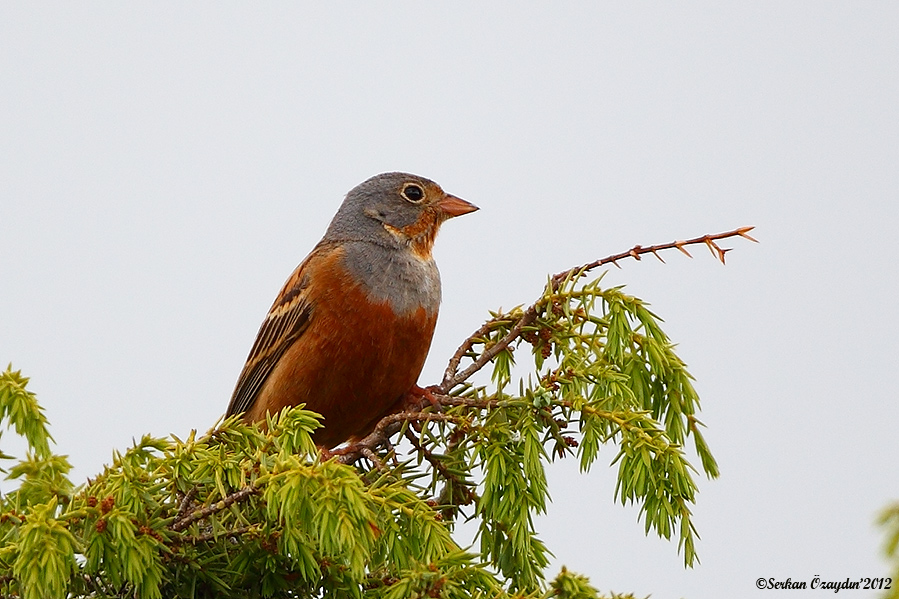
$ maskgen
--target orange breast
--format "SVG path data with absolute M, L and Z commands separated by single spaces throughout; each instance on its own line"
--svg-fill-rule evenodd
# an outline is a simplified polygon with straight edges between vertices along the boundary
M 312 312 L 309 326 L 282 356 L 263 386 L 255 403 L 245 417 L 250 421 L 264 419 L 266 411 L 275 413 L 285 407 L 305 403 L 307 408 L 322 414 L 324 427 L 314 435 L 316 443 L 330 448 L 351 438 L 359 438 L 371 432 L 375 425 L 417 381 L 427 355 L 436 323 L 437 312 L 429 313 L 422 308 L 405 316 L 396 315 L 387 303 L 373 303 L 358 285 L 349 284 L 339 261 L 340 253 L 336 252 L 316 265 L 308 291 Z

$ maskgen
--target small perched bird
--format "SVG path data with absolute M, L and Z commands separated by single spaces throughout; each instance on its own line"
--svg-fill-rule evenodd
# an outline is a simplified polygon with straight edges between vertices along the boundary
M 414 388 L 426 358 L 434 331 L 441 297 L 440 275 L 430 252 L 440 225 L 447 219 L 477 210 L 475 205 L 445 192 L 435 182 L 415 175 L 395 172 L 376 175 L 354 188 L 347 195 L 320 242 L 290 276 L 263 321 L 232 396 L 226 415 L 243 413 L 246 421 L 264 421 L 267 415 L 301 403 L 324 417 L 322 428 L 317 429 L 313 437 L 318 446 L 328 448 L 368 435 L 382 417 L 402 408 L 406 396 Z

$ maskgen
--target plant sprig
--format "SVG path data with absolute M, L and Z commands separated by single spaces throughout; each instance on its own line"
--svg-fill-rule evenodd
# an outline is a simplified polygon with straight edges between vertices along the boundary
M 686 367 L 645 302 L 587 276 L 596 267 L 642 256 L 704 243 L 722 263 L 726 252 L 717 242 L 735 235 L 750 239 L 747 227 L 725 233 L 630 250 L 550 276 L 543 294 L 530 306 L 496 313 L 458 347 L 440 383 L 425 390 L 419 406 L 383 418 L 368 437 L 334 452 L 320 452 L 310 439 L 320 417 L 299 407 L 269 417 L 264 428 L 231 417 L 202 436 L 193 432 L 184 439 L 144 437 L 83 486 L 73 489 L 66 458 L 53 454 L 46 419 L 20 372 L 0 372 L 0 415 L 29 443 L 29 454 L 8 471 L 21 485 L 0 500 L 0 593 L 32 599 L 47 597 L 293 597 L 326 594 L 376 599 L 415 596 L 468 597 L 600 597 L 585 579 L 564 570 L 549 584 L 543 580 L 550 553 L 534 528 L 534 517 L 546 511 L 549 498 L 545 467 L 551 460 L 571 455 L 589 472 L 604 446 L 616 446 L 617 502 L 638 504 L 647 531 L 678 540 L 687 566 L 696 563 L 696 530 L 690 516 L 698 488 L 684 448 L 690 440 L 704 474 L 718 476 L 717 464 L 700 432 L 699 400 Z M 455 522 L 461 514 L 478 522 L 476 549 L 461 549 L 452 536 Z M 472 375 L 488 369 L 490 385 L 474 385 Z M 514 379 L 529 353 L 528 377 Z

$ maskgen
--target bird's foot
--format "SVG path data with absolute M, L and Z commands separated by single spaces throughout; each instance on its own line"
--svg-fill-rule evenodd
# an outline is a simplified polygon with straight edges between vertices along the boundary
M 431 386 L 423 388 L 415 384 L 407 394 L 407 397 L 413 401 L 412 405 L 420 410 L 426 407 L 422 399 L 426 400 L 435 411 L 439 412 L 443 412 L 443 406 L 435 396 L 434 392 L 438 390 L 438 386 Z
M 322 463 L 336 457 L 348 454 L 358 450 L 358 443 L 354 442 L 351 442 L 333 449 L 330 449 L 323 446 L 318 446 L 319 451 Z

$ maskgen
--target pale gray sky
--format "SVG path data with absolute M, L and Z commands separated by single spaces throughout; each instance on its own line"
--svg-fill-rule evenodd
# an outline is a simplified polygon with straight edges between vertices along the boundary
M 720 480 L 703 481 L 695 510 L 701 566 L 685 571 L 675 545 L 644 535 L 635 510 L 613 505 L 614 473 L 606 468 L 579 477 L 572 459 L 551 471 L 553 506 L 539 526 L 557 560 L 590 576 L 596 587 L 659 597 L 755 597 L 757 577 L 839 580 L 887 574 L 873 521 L 879 508 L 899 495 L 895 441 L 899 412 L 894 376 L 899 350 L 894 239 L 899 223 L 899 4 L 892 2 L 742 2 L 738 3 L 336 3 L 3 4 L 0 9 L 0 360 L 24 371 L 47 411 L 60 452 L 70 454 L 77 481 L 95 473 L 134 437 L 205 430 L 222 412 L 262 317 L 286 276 L 319 238 L 346 191 L 378 171 L 406 170 L 430 177 L 483 209 L 446 225 L 435 247 L 446 299 L 422 383 L 435 383 L 454 347 L 494 309 L 532 301 L 550 273 L 631 247 L 753 225 L 761 245 L 736 241 L 725 268 L 699 247 L 693 261 L 672 252 L 666 264 L 628 262 L 605 279 L 651 302 L 697 379 L 709 441 L 722 467 Z

